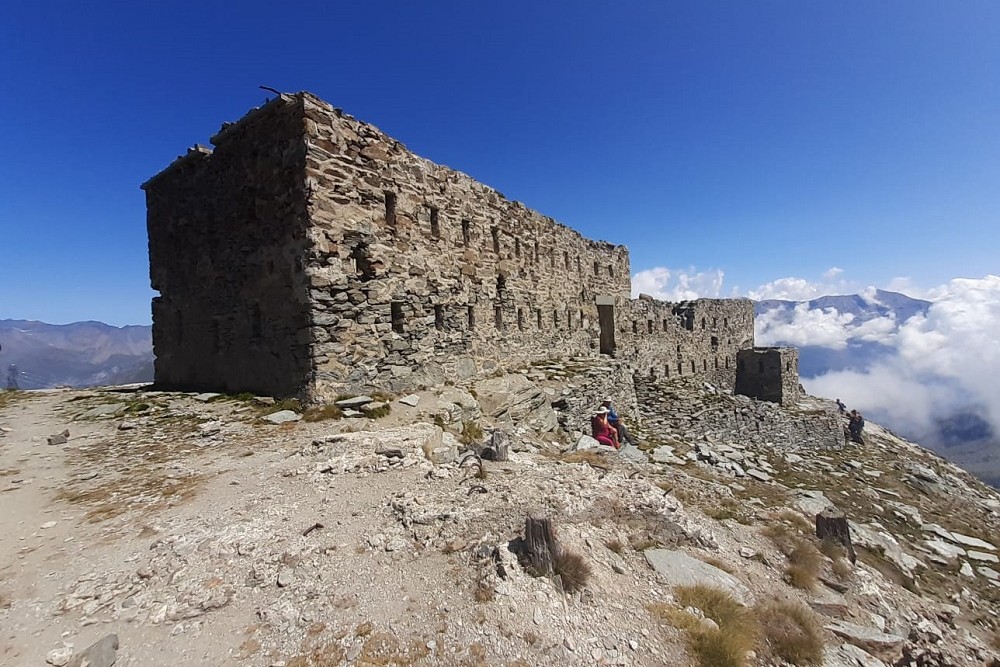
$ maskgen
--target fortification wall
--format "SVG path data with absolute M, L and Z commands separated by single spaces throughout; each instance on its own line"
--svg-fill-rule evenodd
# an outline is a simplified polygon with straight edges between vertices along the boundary
M 295 395 L 309 379 L 310 367 L 308 329 L 310 307 L 301 259 L 305 254 L 307 221 L 304 171 L 305 155 L 301 103 L 277 99 L 214 136 L 215 152 L 197 146 L 145 184 L 151 284 L 161 295 L 153 300 L 153 337 L 156 381 L 159 386 L 197 390 L 250 391 L 275 395 Z
M 597 353 L 600 334 L 595 297 L 603 294 L 626 303 L 630 282 L 629 258 L 625 247 L 592 241 L 459 172 L 418 157 L 380 130 L 345 115 L 314 97 L 304 97 L 308 143 L 306 167 L 312 194 L 309 201 L 311 251 L 306 269 L 311 281 L 313 360 L 316 370 L 315 392 L 320 396 L 367 385 L 403 387 L 471 377 L 479 373 L 569 354 Z
M 753 303 L 746 299 L 705 299 L 676 303 L 663 302 L 643 295 L 630 303 L 630 316 L 625 323 L 629 329 L 621 334 L 625 343 L 622 355 L 640 375 L 665 379 L 688 376 L 699 376 L 717 386 L 731 388 L 736 385 L 737 355 L 741 350 L 753 348 Z
M 795 402 L 800 396 L 801 392 L 799 383 L 798 360 L 798 349 L 790 347 L 763 347 L 742 351 L 738 354 L 737 363 L 738 372 L 735 390 L 737 393 L 761 400 L 785 404 Z

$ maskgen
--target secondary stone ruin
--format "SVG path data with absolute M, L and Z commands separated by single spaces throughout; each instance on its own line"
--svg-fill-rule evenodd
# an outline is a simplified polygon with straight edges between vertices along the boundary
M 779 350 L 780 363 L 747 361 L 750 372 L 738 379 L 740 354 L 754 349 L 753 306 L 747 299 L 705 299 L 669 304 L 644 295 L 632 300 L 629 255 L 624 246 L 594 241 L 459 172 L 416 156 L 394 139 L 308 93 L 281 94 L 211 137 L 212 149 L 197 145 L 143 185 L 147 197 L 151 284 L 160 295 L 152 300 L 156 384 L 165 388 L 261 393 L 322 402 L 342 393 L 375 387 L 399 390 L 465 380 L 541 360 L 574 355 L 610 355 L 628 363 L 635 373 L 652 378 L 698 377 L 721 387 L 784 402 L 798 391 L 796 350 Z

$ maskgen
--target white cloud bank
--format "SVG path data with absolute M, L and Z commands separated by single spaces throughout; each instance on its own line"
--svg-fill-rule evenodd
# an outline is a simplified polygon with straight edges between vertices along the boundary
M 842 314 L 833 309 L 811 309 L 805 304 L 797 305 L 792 312 L 772 311 L 757 318 L 756 337 L 758 346 L 781 342 L 798 346 L 818 346 L 850 355 L 854 344 L 879 344 L 879 355 L 861 359 L 860 369 L 832 371 L 803 381 L 809 393 L 841 399 L 894 429 L 915 438 L 932 439 L 937 431 L 935 421 L 961 411 L 972 411 L 990 423 L 996 435 L 1000 432 L 1000 276 L 989 275 L 976 279 L 955 279 L 928 291 L 917 290 L 909 278 L 893 278 L 888 288 L 933 302 L 925 315 L 916 315 L 900 323 L 892 315 L 862 320 L 849 313 Z M 723 271 L 672 270 L 661 267 L 639 272 L 633 279 L 633 290 L 671 301 L 722 295 Z M 841 269 L 832 266 L 817 282 L 795 277 L 781 278 L 744 293 L 754 300 L 777 299 L 804 301 L 827 295 L 858 293 L 869 303 L 876 302 L 874 287 L 863 288 L 847 279 Z

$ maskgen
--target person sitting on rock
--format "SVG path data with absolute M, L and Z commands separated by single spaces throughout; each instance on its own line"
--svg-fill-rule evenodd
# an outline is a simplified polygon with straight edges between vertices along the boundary
M 619 449 L 620 445 L 617 432 L 610 424 L 607 417 L 609 412 L 606 407 L 600 406 L 591 420 L 592 433 L 593 438 L 603 445 L 609 446 L 615 449 Z
M 612 399 L 609 397 L 602 402 L 602 407 L 607 408 L 607 420 L 610 425 L 616 432 L 619 443 L 626 443 L 636 447 L 637 444 L 631 434 L 622 422 L 612 406 Z
M 865 424 L 863 416 L 856 410 L 851 410 L 849 418 L 849 425 L 848 427 L 852 441 L 863 446 L 864 442 L 862 436 L 862 432 Z

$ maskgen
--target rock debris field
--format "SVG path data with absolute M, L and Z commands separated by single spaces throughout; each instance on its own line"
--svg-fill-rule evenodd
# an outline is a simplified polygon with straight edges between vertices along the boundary
M 828 667 L 996 664 L 1000 639 L 1000 495 L 940 458 L 869 423 L 864 447 L 844 443 L 842 419 L 828 401 L 806 396 L 794 407 L 755 402 L 693 381 L 636 381 L 620 401 L 640 445 L 619 451 L 588 447 L 581 431 L 600 394 L 617 390 L 594 379 L 607 376 L 620 386 L 621 370 L 593 372 L 579 361 L 540 365 L 480 387 L 440 386 L 405 396 L 343 397 L 340 405 L 308 408 L 264 397 L 155 392 L 138 387 L 1 393 L 0 415 L 0 663 L 7 665 L 493 665 L 697 665 L 703 658 L 697 639 L 728 630 L 705 604 L 690 603 L 690 591 L 710 586 L 761 618 L 761 627 L 737 658 L 747 665 L 817 664 Z M 790 657 L 764 611 L 783 604 L 800 609 L 814 630 L 822 655 Z M 540 572 L 532 563 L 524 526 L 529 518 L 550 519 L 559 547 L 552 571 Z M 815 538 L 814 516 L 833 507 L 847 516 L 856 557 Z M 511 439 L 507 461 L 476 457 L 496 426 Z

